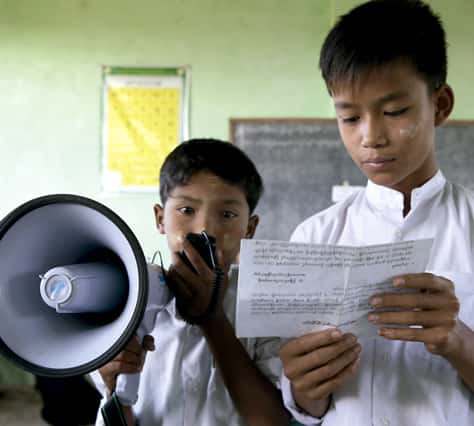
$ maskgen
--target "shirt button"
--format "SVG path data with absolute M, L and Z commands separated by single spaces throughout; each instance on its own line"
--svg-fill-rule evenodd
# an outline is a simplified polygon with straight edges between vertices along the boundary
M 402 234 L 403 235 L 401 230 L 397 230 L 395 233 L 395 239 L 399 240 L 402 238 Z
M 387 417 L 383 417 L 382 419 L 381 417 L 381 425 L 384 426 L 390 426 L 390 422 L 388 418 Z

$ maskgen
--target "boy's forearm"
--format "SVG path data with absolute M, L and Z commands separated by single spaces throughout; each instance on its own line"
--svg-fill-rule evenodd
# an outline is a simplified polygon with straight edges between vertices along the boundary
M 459 341 L 458 349 L 451 354 L 446 355 L 446 358 L 457 371 L 468 387 L 474 392 L 474 331 L 461 321 L 459 321 L 457 326 L 455 332 Z
M 270 425 L 290 425 L 290 417 L 283 404 L 280 392 L 260 371 L 255 365 L 236 336 L 234 330 L 226 316 L 223 314 L 216 318 L 209 320 L 201 326 L 204 335 L 212 352 L 224 381 L 238 412 L 249 426 L 254 425 L 259 426 Z

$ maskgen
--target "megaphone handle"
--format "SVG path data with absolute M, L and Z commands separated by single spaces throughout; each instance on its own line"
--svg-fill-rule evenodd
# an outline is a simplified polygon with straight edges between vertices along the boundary
M 140 373 L 136 373 L 134 374 L 121 374 L 117 376 L 116 385 L 115 389 L 110 398 L 106 402 L 101 409 L 101 413 L 104 421 L 105 426 L 127 426 L 126 420 L 122 411 L 122 405 L 132 406 L 138 400 L 138 391 L 140 379 Z M 137 336 L 141 344 L 144 336 L 144 332 L 142 328 L 137 329 Z
M 145 335 L 149 333 L 153 330 L 157 313 L 169 302 L 171 295 L 167 287 L 162 274 L 162 267 L 161 269 L 155 265 L 148 265 L 149 279 L 149 298 L 147 307 L 144 313 L 142 321 L 136 333 L 139 343 L 141 344 Z M 140 373 L 132 374 L 121 374 L 117 376 L 115 389 L 111 399 L 106 404 L 114 405 L 120 409 L 121 405 L 132 406 L 138 401 L 138 392 L 140 380 Z M 114 402 L 110 402 L 113 398 Z
M 138 396 L 138 392 L 140 380 L 140 373 L 132 374 L 118 374 L 115 389 L 110 399 L 104 405 L 101 410 L 102 417 L 106 426 L 126 426 L 126 420 L 122 411 L 122 405 L 131 406 L 136 403 Z M 154 317 L 156 316 L 156 309 L 149 309 L 144 313 L 144 318 L 136 333 L 140 345 L 144 337 L 152 327 Z
M 111 397 L 102 407 L 101 412 L 105 426 L 127 426 L 127 423 L 123 413 L 121 405 L 114 391 Z

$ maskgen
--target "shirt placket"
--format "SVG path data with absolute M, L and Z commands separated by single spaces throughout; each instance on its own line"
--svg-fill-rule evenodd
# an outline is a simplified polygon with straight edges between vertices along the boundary
M 183 415 L 183 426 L 195 425 L 198 420 L 198 415 L 201 396 L 199 374 L 202 369 L 200 359 L 196 359 L 192 356 L 188 356 L 183 362 L 182 369 L 183 397 L 183 404 L 184 408 Z M 192 349 L 196 347 L 200 338 L 197 326 L 192 326 L 187 329 L 185 342 L 182 343 L 186 345 L 184 349 L 186 353 L 193 353 Z
M 395 374 L 394 367 L 392 364 L 392 356 L 389 350 L 389 346 L 378 344 L 377 339 L 374 342 L 373 365 L 372 404 L 372 426 L 396 426 L 396 419 L 392 419 L 390 407 L 386 405 L 386 399 L 384 391 L 382 390 L 391 385 L 387 382 L 390 374 Z

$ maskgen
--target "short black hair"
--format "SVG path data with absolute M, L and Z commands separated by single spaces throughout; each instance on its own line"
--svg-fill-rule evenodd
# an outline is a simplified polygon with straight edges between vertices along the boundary
M 178 186 L 186 185 L 195 174 L 202 171 L 208 171 L 230 184 L 239 187 L 244 193 L 251 213 L 253 212 L 263 192 L 263 184 L 262 179 L 254 164 L 246 154 L 236 146 L 228 142 L 216 139 L 192 139 L 181 143 L 167 156 L 160 170 L 160 195 L 162 204 L 165 204 L 171 191 Z
M 431 92 L 446 83 L 447 71 L 447 50 L 444 30 L 440 17 L 434 13 L 428 5 L 419 0 L 373 0 L 356 7 L 341 17 L 326 37 L 321 50 L 319 64 L 324 79 L 330 93 L 339 85 L 354 84 L 366 73 L 377 67 L 391 63 L 398 60 L 407 61 L 426 82 Z

